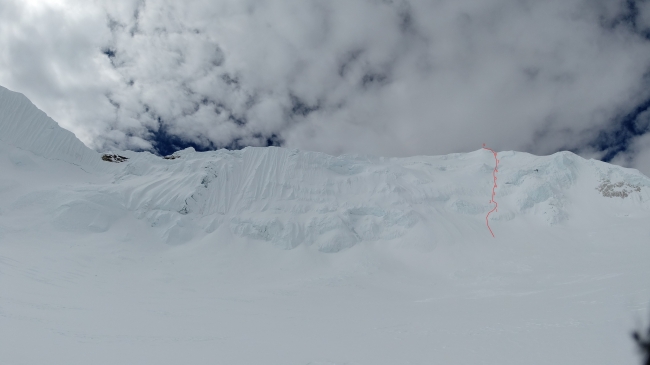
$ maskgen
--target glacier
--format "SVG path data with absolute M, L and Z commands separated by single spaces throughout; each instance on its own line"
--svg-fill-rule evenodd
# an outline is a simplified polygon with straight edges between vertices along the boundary
M 484 149 L 460 154 L 390 158 L 359 155 L 332 156 L 321 153 L 274 147 L 198 152 L 186 148 L 167 160 L 147 152 L 109 151 L 128 160 L 109 163 L 33 105 L 25 96 L 0 87 L 0 344 L 0 363 L 113 364 L 117 363 L 320 364 L 546 364 L 551 363 L 600 364 L 637 362 L 629 333 L 650 310 L 650 244 L 650 179 L 637 171 L 562 152 L 545 157 L 512 151 L 498 152 L 498 211 L 489 216 L 494 239 L 485 224 L 490 208 L 494 156 Z

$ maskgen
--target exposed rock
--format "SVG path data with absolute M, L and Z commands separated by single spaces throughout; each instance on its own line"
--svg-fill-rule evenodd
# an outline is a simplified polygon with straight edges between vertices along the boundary
M 609 180 L 603 180 L 600 185 L 596 189 L 605 197 L 617 197 L 624 198 L 628 197 L 630 193 L 635 192 L 641 192 L 641 187 L 637 185 L 633 185 L 622 181 L 621 182 L 613 183 Z
M 103 161 L 118 163 L 124 162 L 129 159 L 128 158 L 120 155 L 112 154 L 105 154 L 101 156 Z

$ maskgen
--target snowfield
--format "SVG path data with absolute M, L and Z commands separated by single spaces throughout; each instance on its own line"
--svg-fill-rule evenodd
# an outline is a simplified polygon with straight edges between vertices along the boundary
M 129 158 L 123 162 L 108 162 L 54 122 L 23 96 L 0 87 L 0 364 L 234 364 L 309 365 L 452 364 L 638 364 L 629 333 L 646 320 L 650 309 L 650 179 L 637 171 L 579 157 L 567 151 L 541 157 L 519 152 L 499 152 L 497 211 L 490 216 L 491 235 L 484 220 L 490 205 L 494 156 L 484 149 L 464 154 L 402 158 L 339 156 L 279 148 L 251 148 L 198 153 L 187 148 L 168 160 L 145 152 L 115 151 L 110 153 Z

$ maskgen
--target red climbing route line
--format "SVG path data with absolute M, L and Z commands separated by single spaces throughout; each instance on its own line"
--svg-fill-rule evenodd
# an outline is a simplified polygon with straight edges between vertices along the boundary
M 490 214 L 496 211 L 498 207 L 498 203 L 494 200 L 495 196 L 495 190 L 497 187 L 497 178 L 496 174 L 498 171 L 498 167 L 499 161 L 497 157 L 497 152 L 489 148 L 485 147 L 485 142 L 482 148 L 491 151 L 495 159 L 495 167 L 493 171 L 493 181 L 494 181 L 490 203 L 494 203 L 494 208 L 487 213 L 486 218 L 486 224 L 489 230 L 493 237 L 495 236 L 489 225 L 489 218 Z

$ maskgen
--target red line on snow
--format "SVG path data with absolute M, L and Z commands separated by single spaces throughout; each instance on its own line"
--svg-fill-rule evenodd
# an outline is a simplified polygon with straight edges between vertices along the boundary
M 490 202 L 495 204 L 494 208 L 487 213 L 486 218 L 486 224 L 489 230 L 493 237 L 495 236 L 489 225 L 489 218 L 490 214 L 498 210 L 498 203 L 494 200 L 495 194 L 495 190 L 497 187 L 497 178 L 496 174 L 498 171 L 498 167 L 499 161 L 497 157 L 497 152 L 489 148 L 485 147 L 485 142 L 482 148 L 492 152 L 495 159 L 495 167 L 493 171 L 493 180 L 494 182 L 492 190 L 492 194 Z

